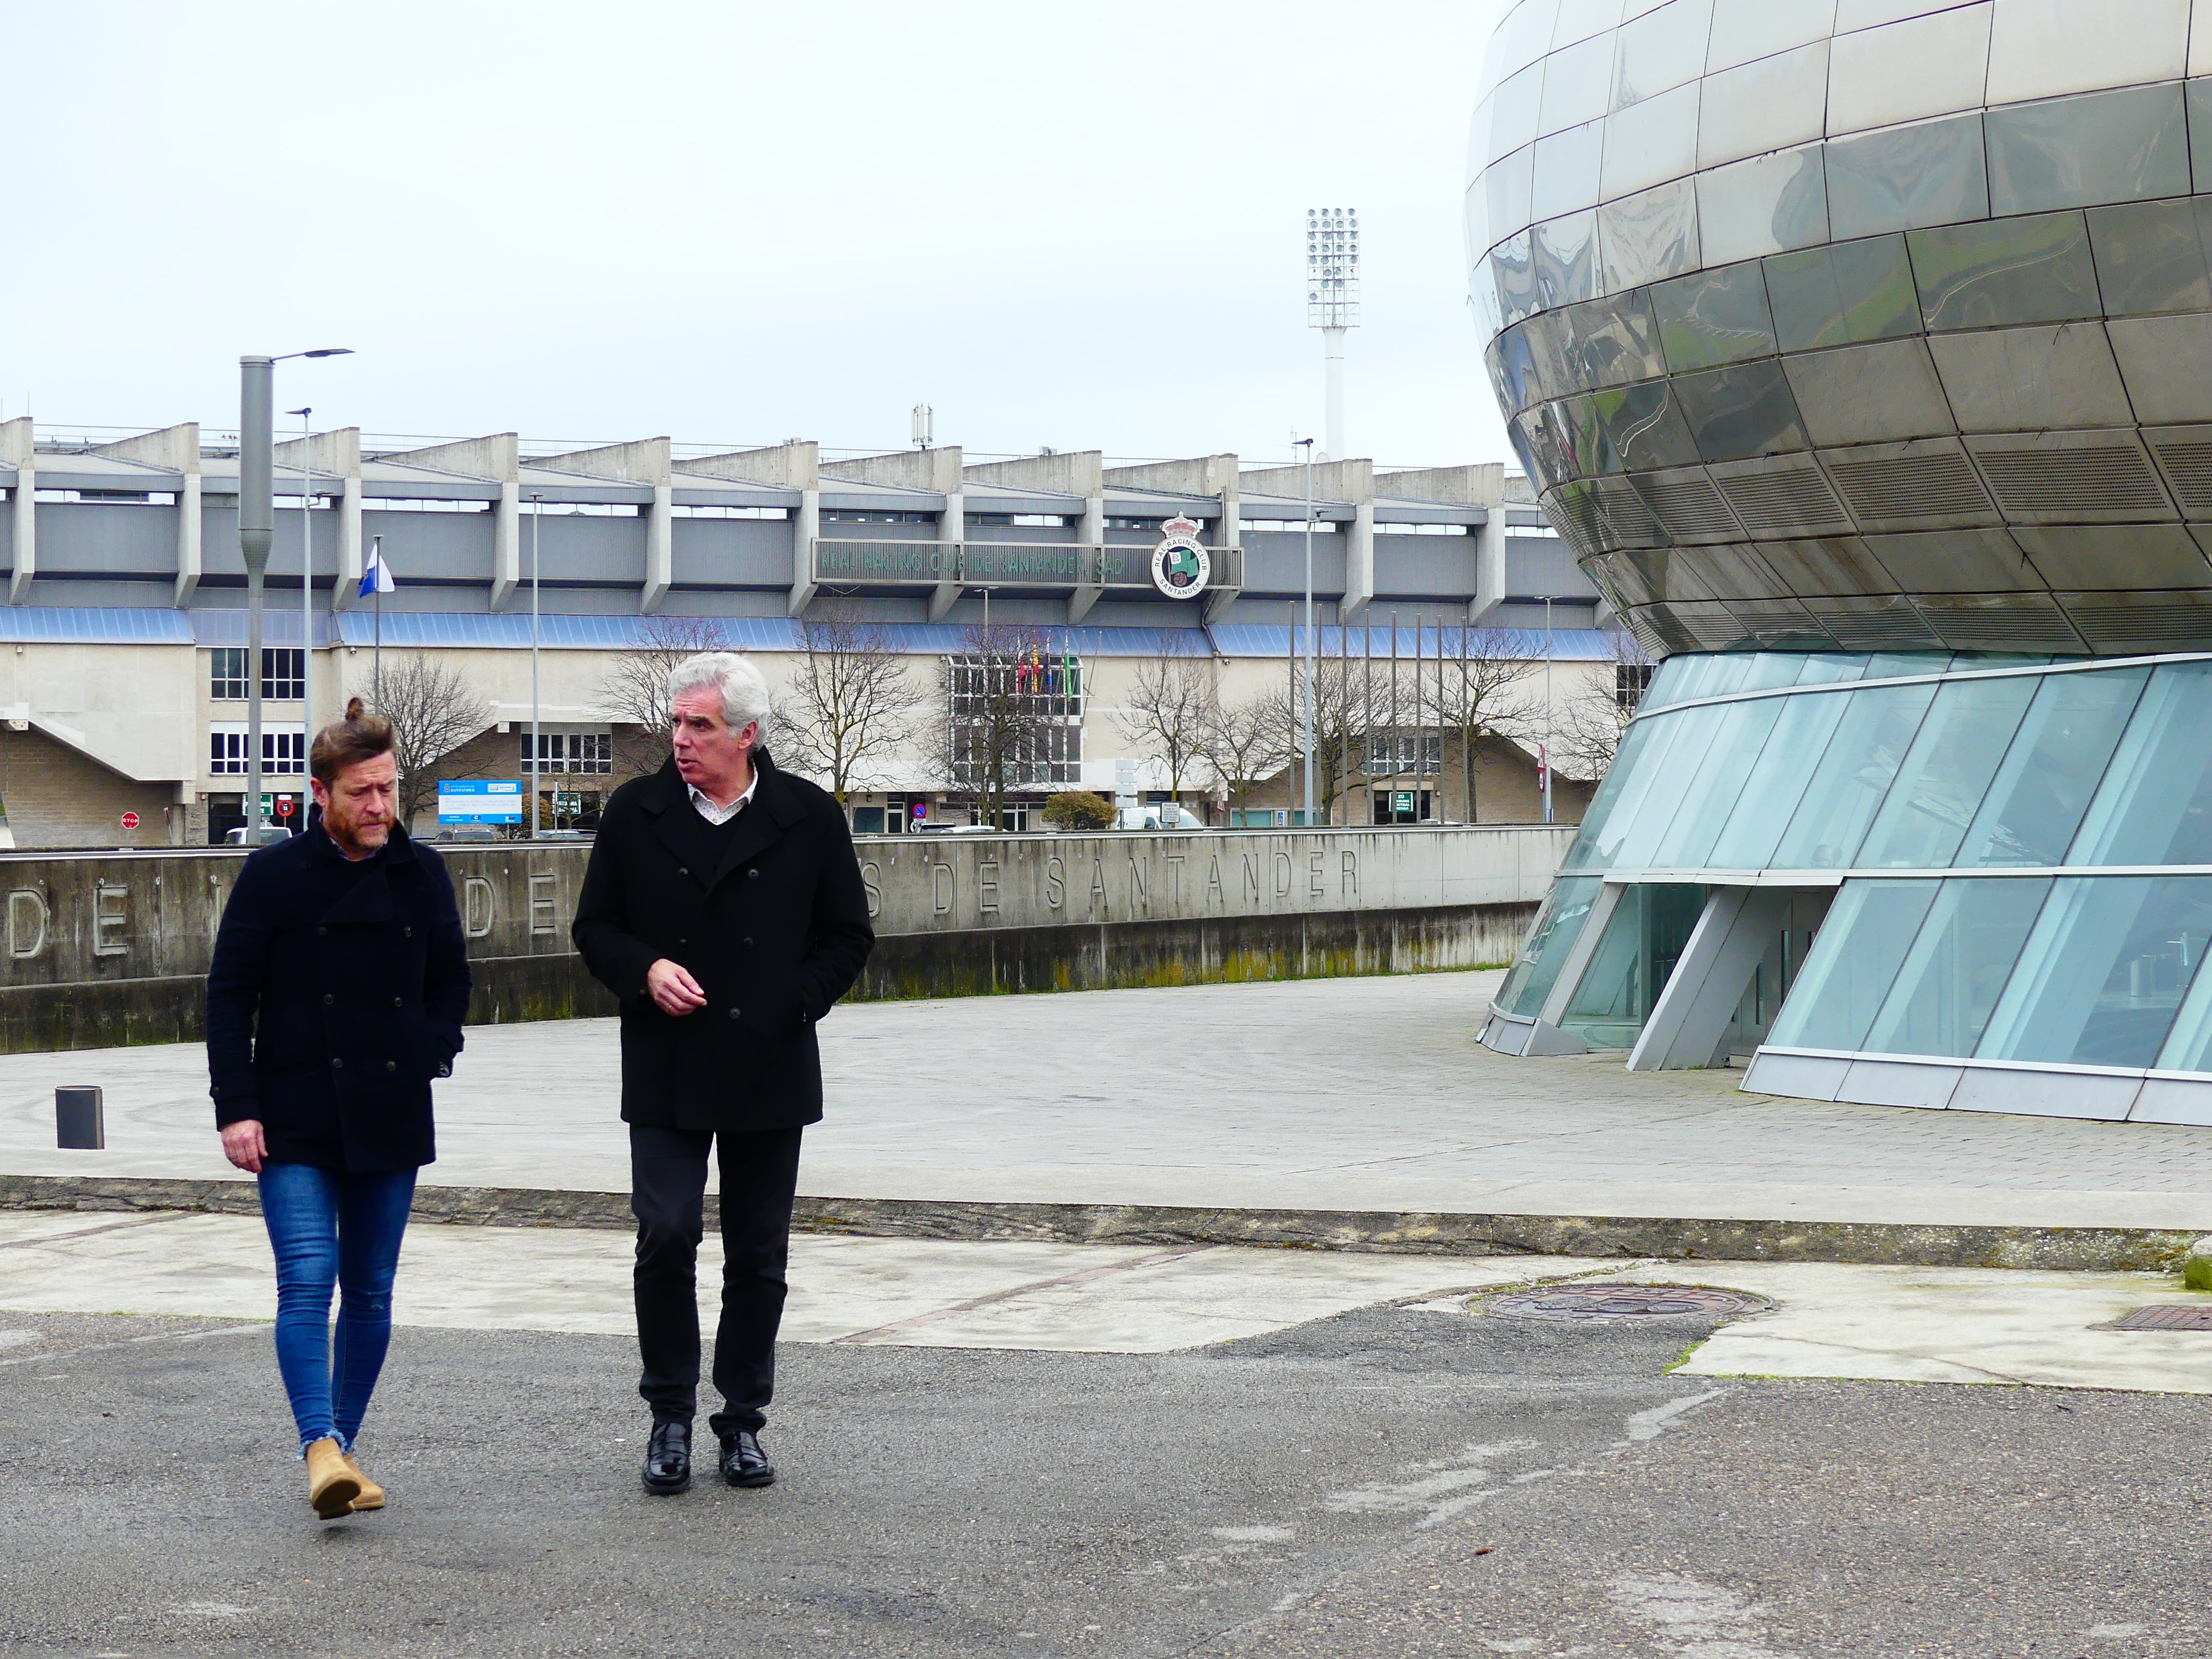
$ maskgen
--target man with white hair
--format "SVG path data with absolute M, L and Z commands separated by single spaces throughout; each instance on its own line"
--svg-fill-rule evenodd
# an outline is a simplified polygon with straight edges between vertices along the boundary
M 690 1437 L 701 1360 L 695 1274 L 709 1150 L 718 1154 L 725 1273 L 712 1378 L 725 1403 L 710 1421 L 720 1443 L 719 1473 L 732 1486 L 767 1486 L 775 1474 L 757 1439 L 770 1398 L 802 1127 L 823 1117 L 823 1089 L 814 1027 L 855 981 L 873 944 L 865 889 L 842 809 L 824 790 L 776 770 L 763 742 L 770 696 L 760 672 L 738 653 L 708 653 L 684 660 L 670 675 L 672 757 L 657 774 L 624 784 L 605 806 L 580 898 L 572 936 L 592 974 L 621 1000 L 622 1116 L 629 1126 L 637 1235 L 635 1291 L 645 1398 L 654 1420 L 642 1476 L 647 1492 L 672 1496 L 690 1486 Z

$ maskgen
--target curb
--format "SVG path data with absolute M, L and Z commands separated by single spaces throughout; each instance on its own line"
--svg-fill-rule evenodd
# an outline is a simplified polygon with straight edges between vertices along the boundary
M 1284 1249 L 1459 1255 L 1528 1255 L 2088 1271 L 2175 1270 L 2197 1231 L 2120 1228 L 1978 1227 L 1836 1222 L 1293 1210 L 799 1197 L 793 1210 L 795 1231 L 847 1236 L 1136 1245 L 1230 1244 Z M 257 1189 L 246 1181 L 0 1176 L 0 1210 L 185 1211 L 258 1214 Z M 627 1193 L 479 1187 L 419 1187 L 413 1208 L 416 1219 L 456 1224 L 628 1230 L 634 1225 Z M 707 1198 L 708 1224 L 716 1220 L 716 1199 Z

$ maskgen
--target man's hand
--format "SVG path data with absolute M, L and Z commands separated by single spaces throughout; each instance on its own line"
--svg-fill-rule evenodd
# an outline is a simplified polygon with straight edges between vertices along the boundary
M 247 1119 L 231 1123 L 219 1130 L 224 1154 L 234 1165 L 249 1173 L 259 1174 L 268 1156 L 263 1126 L 259 1120 Z
M 647 988 L 657 1006 L 671 1017 L 682 1017 L 705 1006 L 707 1000 L 696 981 L 683 966 L 667 958 L 657 959 L 647 974 Z

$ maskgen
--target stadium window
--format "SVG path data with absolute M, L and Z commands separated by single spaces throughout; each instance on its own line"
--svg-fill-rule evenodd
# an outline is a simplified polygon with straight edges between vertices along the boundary
M 246 650 L 243 647 L 217 647 L 210 651 L 210 699 L 216 701 L 246 701 L 250 696 L 246 666 Z
M 264 698 L 279 701 L 300 701 L 305 695 L 305 652 L 296 647 L 264 648 L 261 661 L 262 694 Z

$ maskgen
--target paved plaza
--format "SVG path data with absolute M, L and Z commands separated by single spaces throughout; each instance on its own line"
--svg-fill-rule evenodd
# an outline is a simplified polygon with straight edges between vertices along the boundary
M 1498 974 L 1470 973 L 842 1006 L 821 1027 L 830 1117 L 808 1134 L 800 1190 L 821 1198 L 1751 1218 L 1954 1225 L 2212 1229 L 2212 1130 L 1814 1103 L 1741 1093 L 1738 1072 L 1629 1074 L 1614 1054 L 1522 1061 L 1491 1054 L 1474 1040 Z M 472 1028 L 453 1080 L 439 1087 L 440 1158 L 423 1178 L 445 1185 L 627 1190 L 627 1157 L 617 1104 L 617 1032 L 611 1020 Z M 223 1178 L 198 1045 L 0 1056 L 0 1173 Z M 108 1150 L 64 1153 L 52 1146 L 52 1088 L 82 1081 L 106 1087 Z

